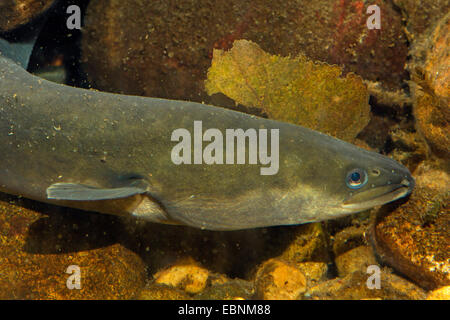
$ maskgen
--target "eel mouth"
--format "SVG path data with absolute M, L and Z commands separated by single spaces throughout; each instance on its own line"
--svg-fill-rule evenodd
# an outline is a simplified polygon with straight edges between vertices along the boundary
M 398 184 L 391 184 L 369 189 L 367 190 L 353 195 L 348 198 L 342 203 L 341 208 L 349 210 L 356 212 L 365 210 L 373 207 L 378 206 L 394 201 L 398 199 L 406 196 L 411 193 L 414 186 L 412 180 L 405 179 Z

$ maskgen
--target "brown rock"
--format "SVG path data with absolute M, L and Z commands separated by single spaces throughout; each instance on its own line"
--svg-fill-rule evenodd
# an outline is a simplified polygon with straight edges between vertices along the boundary
M 426 299 L 429 300 L 450 300 L 450 286 L 446 286 L 435 290 L 429 293 Z
M 425 298 L 425 293 L 422 289 L 400 277 L 390 273 L 385 270 L 381 270 L 380 275 L 380 289 L 375 288 L 371 289 L 367 286 L 367 281 L 370 275 L 364 272 L 357 271 L 348 275 L 343 278 L 338 278 L 324 282 L 310 289 L 305 293 L 304 297 L 313 300 L 370 300 L 374 299 L 393 300 L 403 299 L 414 300 L 421 300 Z
M 323 0 L 319 1 L 309 1 L 303 6 L 298 8 L 299 12 L 297 17 L 299 21 L 298 35 L 300 46 L 307 56 L 333 64 L 343 65 L 345 71 L 354 72 L 368 80 L 381 82 L 386 89 L 394 90 L 399 88 L 401 83 L 407 77 L 404 70 L 407 54 L 406 39 L 402 31 L 402 24 L 401 17 L 395 10 L 391 3 L 387 1 L 377 0 L 369 3 L 356 0 L 334 1 Z M 380 8 L 381 16 L 381 30 L 367 29 L 366 22 L 369 16 L 366 12 L 368 5 L 376 5 Z
M 414 113 L 416 120 L 417 128 L 427 141 L 433 152 L 437 155 L 447 159 L 450 155 L 450 110 L 449 106 L 450 102 L 450 72 L 448 67 L 450 64 L 450 57 L 448 48 L 450 43 L 450 12 L 435 25 L 431 27 L 420 39 L 415 42 L 410 54 L 414 57 L 408 67 L 411 72 L 416 85 L 412 85 L 414 100 Z
M 158 272 L 154 275 L 155 283 L 158 284 L 163 284 L 183 290 L 188 293 L 193 294 L 199 293 L 206 288 L 209 272 L 207 269 L 200 267 L 191 257 L 177 262 L 172 266 L 164 270 Z
M 130 299 L 135 297 L 145 283 L 145 266 L 137 255 L 121 245 L 109 240 L 110 234 L 120 230 L 111 223 L 110 217 L 43 205 L 27 200 L 20 200 L 1 194 L 0 207 L 0 299 Z M 72 283 L 74 273 L 65 273 L 71 265 L 79 266 L 81 289 L 68 289 L 67 282 Z M 48 217 L 38 212 L 27 208 L 39 206 L 42 212 L 54 212 Z M 67 210 L 72 213 L 63 214 Z
M 0 32 L 3 32 L 12 30 L 19 26 L 27 23 L 47 10 L 54 2 L 54 0 L 7 0 L 0 3 Z
M 141 291 L 138 297 L 139 300 L 188 300 L 193 299 L 183 291 L 169 286 L 157 284 L 152 284 Z
M 304 262 L 296 264 L 296 267 L 303 273 L 306 278 L 308 283 L 308 287 L 315 285 L 320 282 L 326 280 L 328 269 L 328 267 L 326 263 L 320 262 Z
M 432 289 L 450 284 L 450 258 L 449 254 L 450 242 L 450 235 L 449 231 L 450 217 L 448 206 L 450 199 L 450 178 L 446 172 L 435 169 L 426 163 L 422 163 L 415 171 L 416 185 L 413 193 L 407 202 L 389 213 L 389 206 L 383 207 L 380 212 L 371 237 L 377 253 L 382 260 L 426 289 Z
M 369 16 L 366 12 L 368 5 L 358 0 L 283 1 L 277 0 L 268 2 L 264 0 L 233 0 L 225 2 L 218 0 L 190 0 L 181 2 L 120 0 L 107 1 L 97 0 L 90 2 L 86 13 L 82 47 L 85 68 L 96 88 L 107 91 L 132 94 L 199 101 L 208 99 L 203 90 L 203 81 L 206 77 L 206 71 L 210 64 L 213 49 L 229 49 L 234 40 L 241 39 L 251 40 L 271 54 L 295 56 L 302 52 L 312 59 L 344 66 L 345 73 L 354 72 L 369 80 L 382 82 L 388 87 L 398 87 L 406 75 L 404 68 L 407 55 L 407 43 L 402 31 L 401 15 L 395 11 L 390 2 L 375 0 L 369 4 L 379 4 L 382 14 L 382 30 L 367 30 L 366 21 Z
M 321 224 L 319 223 L 311 223 L 309 224 L 299 225 L 296 229 L 294 236 L 287 247 L 283 251 L 279 258 L 295 264 L 307 261 L 326 262 L 331 261 L 328 252 L 328 244 L 326 235 Z
M 395 125 L 390 131 L 390 136 L 392 140 L 392 144 L 393 148 L 395 148 L 392 152 L 392 157 L 404 165 L 412 171 L 414 171 L 421 162 L 426 159 L 430 149 L 420 134 L 418 134 L 416 130 L 406 130 L 402 129 L 399 125 Z
M 258 299 L 273 300 L 293 300 L 298 299 L 301 294 L 306 290 L 306 278 L 298 268 L 279 259 L 271 259 L 262 264 L 256 273 L 255 282 L 256 296 Z
M 347 275 L 357 271 L 366 272 L 368 266 L 373 265 L 378 265 L 371 247 L 365 246 L 361 246 L 350 250 L 336 257 L 335 262 L 337 267 L 338 273 L 340 277 L 344 277 Z
M 399 89 L 391 91 L 387 90 L 383 88 L 383 84 L 381 82 L 365 80 L 367 81 L 364 81 L 371 96 L 376 99 L 376 104 L 385 106 L 389 106 L 395 110 L 403 110 L 407 106 L 412 104 L 412 100 L 409 94 L 408 94 L 403 90 Z
M 400 8 L 406 22 L 406 33 L 410 41 L 412 41 L 421 35 L 428 27 L 447 13 L 450 9 L 450 2 L 447 0 L 393 0 L 393 3 Z
M 365 240 L 364 235 L 366 228 L 361 226 L 359 227 L 354 226 L 350 226 L 340 231 L 334 236 L 333 243 L 333 252 L 336 257 L 350 250 L 365 244 Z
M 249 281 L 238 279 L 232 279 L 234 280 L 229 280 L 223 283 L 217 284 L 211 283 L 213 284 L 200 293 L 194 296 L 195 299 L 204 300 L 247 300 L 252 299 L 254 293 L 253 284 Z
M 415 98 L 414 112 L 416 120 L 416 125 L 418 130 L 426 140 L 429 146 L 436 156 L 449 159 L 450 154 L 450 128 L 449 123 L 450 119 L 448 101 L 443 100 L 436 97 L 423 91 L 417 87 L 414 88 Z
M 450 12 L 442 18 L 432 30 L 426 50 L 426 54 L 425 63 L 422 70 L 424 73 L 429 86 L 437 96 L 447 98 L 450 96 L 450 73 L 449 69 L 450 61 L 449 47 L 450 43 Z M 420 47 L 420 43 L 416 46 Z

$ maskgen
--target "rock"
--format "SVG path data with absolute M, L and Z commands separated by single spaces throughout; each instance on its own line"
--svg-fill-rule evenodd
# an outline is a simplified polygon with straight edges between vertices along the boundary
M 306 277 L 307 281 L 307 287 L 310 287 L 316 285 L 320 282 L 326 280 L 328 271 L 328 267 L 326 263 L 320 262 L 304 262 L 296 264 L 296 266 L 303 274 Z
M 360 246 L 350 250 L 336 257 L 335 262 L 337 267 L 338 273 L 340 277 L 344 277 L 347 275 L 357 271 L 366 272 L 368 266 L 373 265 L 378 265 L 372 250 L 369 246 Z
M 226 275 L 218 273 L 210 273 L 209 276 L 208 281 L 208 285 L 213 286 L 218 285 L 222 285 L 227 283 L 231 281 Z
M 334 236 L 333 241 L 333 252 L 336 257 L 350 250 L 365 244 L 365 240 L 364 235 L 366 228 L 361 226 L 359 227 L 354 226 L 350 226 L 340 231 Z
M 16 28 L 29 22 L 44 12 L 51 7 L 55 0 L 16 0 L 14 1 L 3 1 L 0 5 L 0 9 L 1 13 L 0 18 L 0 32 L 10 31 Z
M 398 125 L 391 128 L 390 132 L 390 136 L 392 143 L 393 150 L 391 154 L 393 158 L 404 165 L 412 171 L 414 171 L 421 162 L 426 159 L 429 152 L 429 149 L 426 143 L 420 134 L 418 134 L 416 130 L 405 130 Z
M 325 262 L 326 263 L 330 261 L 328 250 L 328 243 L 326 235 L 321 224 L 319 223 L 311 223 L 297 226 L 294 234 L 292 235 L 292 239 L 287 246 L 279 256 L 280 259 L 296 264 L 307 261 Z
M 432 291 L 432 292 L 429 293 L 426 299 L 429 300 L 450 300 L 450 286 L 445 286 Z
M 133 299 L 145 284 L 145 267 L 141 259 L 133 252 L 116 242 L 115 236 L 121 229 L 116 225 L 117 221 L 111 217 L 40 204 L 29 200 L 21 200 L 1 194 L 0 207 L 0 299 Z M 71 265 L 79 266 L 81 289 L 67 289 L 67 281 L 76 274 L 65 273 Z M 31 209 L 36 206 L 40 212 L 49 212 L 49 217 Z
M 413 284 L 400 277 L 390 273 L 385 270 L 380 270 L 380 289 L 375 288 L 371 289 L 367 286 L 367 280 L 371 275 L 364 272 L 357 271 L 348 275 L 343 278 L 338 278 L 321 283 L 318 285 L 309 289 L 304 295 L 305 298 L 313 300 L 370 300 L 374 299 L 393 300 L 403 299 L 414 300 L 422 300 L 426 296 L 425 291 Z
M 385 89 L 382 83 L 380 82 L 365 80 L 364 82 L 367 86 L 370 96 L 375 99 L 375 103 L 379 105 L 387 106 L 395 110 L 402 110 L 406 107 L 412 104 L 412 100 L 409 94 L 403 90 L 399 89 L 391 91 Z
M 181 290 L 169 286 L 157 284 L 152 284 L 141 291 L 137 299 L 140 300 L 188 300 L 193 299 L 189 295 Z
M 447 173 L 438 168 L 433 168 L 429 162 L 423 162 L 415 171 L 416 186 L 408 201 L 392 210 L 390 206 L 382 207 L 378 213 L 378 217 L 371 235 L 371 240 L 380 259 L 411 279 L 423 288 L 433 289 L 450 284 L 450 259 L 448 249 L 450 245 L 450 236 L 449 231 L 450 217 L 448 205 L 450 201 L 450 178 Z
M 366 21 L 369 16 L 366 12 L 368 5 L 358 0 L 343 1 L 339 0 L 299 1 L 232 0 L 225 3 L 219 0 L 190 0 L 171 5 L 165 1 L 144 2 L 136 0 L 123 0 L 103 1 L 96 0 L 90 2 L 86 13 L 82 44 L 84 67 L 95 87 L 101 90 L 140 95 L 209 102 L 203 90 L 203 81 L 211 61 L 213 49 L 229 49 L 234 40 L 245 39 L 255 42 L 264 50 L 272 54 L 295 56 L 302 52 L 312 59 L 334 64 L 343 65 L 345 73 L 354 72 L 368 80 L 383 82 L 386 87 L 398 88 L 407 75 L 404 66 L 407 56 L 407 43 L 402 31 L 401 16 L 388 1 L 373 0 L 370 5 L 377 4 L 381 9 L 382 30 L 367 30 Z
M 178 262 L 190 257 L 201 264 L 202 268 L 209 272 L 206 285 L 199 295 L 204 296 L 217 296 L 226 294 L 225 288 L 233 288 L 234 284 L 229 285 L 230 278 L 238 278 L 253 281 L 257 266 L 269 259 L 280 255 L 291 260 L 292 264 L 310 261 L 324 262 L 318 270 L 326 268 L 326 264 L 331 261 L 328 255 L 327 239 L 320 223 L 285 227 L 262 228 L 253 230 L 231 231 L 222 232 L 201 230 L 179 226 L 165 226 L 149 223 L 141 225 L 130 222 L 128 231 L 137 241 L 131 247 L 138 248 L 137 252 L 147 265 L 148 269 L 154 272 L 161 270 L 168 270 L 174 266 L 178 266 Z M 229 297 L 233 298 L 231 292 Z M 243 299 L 249 297 L 244 295 Z
M 254 292 L 253 285 L 251 282 L 239 279 L 232 279 L 234 280 L 229 280 L 223 283 L 213 284 L 200 293 L 194 296 L 194 299 L 205 300 L 248 300 L 253 298 Z
M 406 31 L 409 41 L 413 41 L 422 34 L 423 34 L 428 27 L 447 13 L 450 9 L 450 2 L 447 0 L 393 0 L 394 5 L 401 9 L 403 17 L 406 21 Z
M 414 102 L 414 115 L 416 119 L 417 129 L 424 137 L 435 154 L 443 158 L 448 158 L 450 154 L 450 113 L 449 109 L 450 99 L 450 72 L 448 67 L 450 64 L 450 56 L 448 53 L 448 44 L 450 41 L 450 12 L 435 25 L 429 28 L 424 35 L 414 43 L 411 53 L 413 58 L 411 62 L 408 66 L 415 84 L 412 85 Z
M 154 284 L 158 286 L 157 289 L 162 290 L 161 295 L 166 294 L 170 295 L 174 294 L 176 298 L 176 292 L 184 292 L 184 294 L 194 295 L 194 299 L 217 299 L 221 300 L 244 299 L 250 299 L 253 294 L 253 288 L 251 282 L 239 279 L 231 280 L 222 274 L 212 273 L 208 270 L 202 267 L 190 257 L 188 257 L 177 262 L 164 270 L 157 272 L 154 276 Z M 177 289 L 177 291 L 167 291 L 167 288 Z M 158 296 L 160 291 L 157 291 Z
M 206 287 L 209 274 L 208 270 L 199 266 L 191 257 L 177 262 L 176 264 L 164 270 L 158 272 L 154 275 L 155 283 L 158 284 L 162 284 L 180 289 L 190 294 L 195 294 L 203 291 Z
M 448 67 L 450 63 L 450 56 L 448 50 L 448 46 L 450 42 L 450 37 L 449 33 L 450 29 L 450 11 L 441 20 L 434 20 L 438 23 L 430 29 L 426 40 L 422 39 L 414 44 L 414 48 L 412 50 L 412 54 L 414 57 L 414 62 L 411 67 L 420 67 L 416 65 L 422 61 L 424 62 L 420 72 L 423 73 L 425 80 L 430 89 L 432 89 L 435 95 L 439 97 L 446 98 L 450 97 L 450 72 Z
M 306 278 L 298 268 L 279 259 L 270 259 L 261 265 L 256 274 L 255 279 L 255 287 L 257 299 L 274 300 L 293 300 L 298 299 L 301 294 L 306 290 Z
M 444 159 L 448 159 L 450 155 L 450 129 L 449 124 L 450 118 L 448 115 L 448 103 L 437 99 L 431 95 L 424 92 L 416 86 L 414 90 L 416 98 L 414 108 L 417 129 L 423 136 L 434 154 Z
M 299 49 L 312 59 L 324 61 L 331 64 L 343 65 L 345 72 L 353 72 L 368 80 L 381 82 L 383 87 L 390 90 L 397 90 L 406 76 L 404 69 L 407 55 L 407 43 L 402 28 L 402 18 L 389 1 L 379 0 L 367 2 L 355 0 L 344 1 L 336 0 L 321 0 L 317 1 L 307 1 L 302 5 L 292 2 L 297 8 L 293 20 L 299 24 L 292 34 L 292 40 L 276 45 L 281 47 L 288 46 L 297 46 L 298 50 L 292 49 L 291 54 L 296 54 Z M 380 8 L 381 16 L 381 29 L 368 30 L 366 22 L 369 17 L 367 10 L 369 5 L 376 5 Z M 280 41 L 274 38 L 273 42 Z
M 91 1 L 87 9 L 85 20 L 85 31 L 82 44 L 84 65 L 95 87 L 103 90 L 115 92 L 166 98 L 172 98 L 196 101 L 202 101 L 204 96 L 202 81 L 206 76 L 214 43 L 227 36 L 230 30 L 237 28 L 247 29 L 250 2 L 234 1 L 223 2 L 216 0 L 189 0 L 172 5 L 166 1 L 158 1 L 115 0 L 111 1 Z

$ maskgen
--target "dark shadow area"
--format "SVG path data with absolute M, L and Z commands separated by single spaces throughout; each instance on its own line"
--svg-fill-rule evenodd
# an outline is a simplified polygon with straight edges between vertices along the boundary
M 52 254 L 85 251 L 108 246 L 117 242 L 117 235 L 123 231 L 122 226 L 116 217 L 93 213 L 67 208 L 60 208 L 56 207 L 46 211 L 47 217 L 42 217 L 29 227 L 26 244 L 24 250 L 30 253 Z
M 25 42 L 31 40 L 36 34 L 40 32 L 40 29 L 46 20 L 46 16 L 40 16 L 31 22 L 21 26 L 11 31 L 0 32 L 0 37 L 12 43 L 21 42 Z
M 36 42 L 34 50 L 30 60 L 29 71 L 34 73 L 40 70 L 51 70 L 50 67 L 57 67 L 64 68 L 66 74 L 66 84 L 77 87 L 90 88 L 86 75 L 82 70 L 80 63 L 81 53 L 81 41 L 82 31 L 77 29 L 70 30 L 66 26 L 66 21 L 70 15 L 65 12 L 70 5 L 75 5 L 80 6 L 82 26 L 83 24 L 84 13 L 90 0 L 61 0 L 46 14 L 46 22 L 42 29 Z
M 248 278 L 258 265 L 269 258 L 279 255 L 294 238 L 297 229 L 293 227 L 276 227 L 235 231 L 210 231 L 195 229 L 190 227 L 161 225 L 150 223 L 146 223 L 133 233 L 133 250 L 140 255 L 149 268 L 151 273 L 173 263 L 177 260 L 188 256 L 199 262 L 206 268 L 215 272 L 224 273 L 231 277 Z
M 26 238 L 23 250 L 32 254 L 60 254 L 92 250 L 109 246 L 118 243 L 139 255 L 147 266 L 150 274 L 175 262 L 180 259 L 191 257 L 213 272 L 225 273 L 230 277 L 246 278 L 253 272 L 257 265 L 271 257 L 278 256 L 295 237 L 297 230 L 296 226 L 288 227 L 278 227 L 233 231 L 210 231 L 197 229 L 185 226 L 175 226 L 139 221 L 132 217 L 124 218 L 51 205 L 0 193 L 0 201 L 20 206 L 43 215 L 25 228 Z M 24 210 L 25 215 L 29 214 Z
M 40 254 L 50 254 L 65 253 L 83 251 L 104 247 L 118 242 L 116 235 L 123 233 L 123 226 L 117 217 L 61 207 L 43 203 L 2 193 L 0 193 L 0 200 L 7 203 L 20 206 L 27 210 L 33 211 L 42 214 L 42 217 L 37 219 L 27 228 L 26 241 L 23 250 L 29 253 Z M 23 215 L 31 216 L 26 210 Z M 15 227 L 11 223 L 10 228 Z
M 371 96 L 369 100 L 369 103 L 371 107 L 371 119 L 367 126 L 358 134 L 357 138 L 366 142 L 370 147 L 380 151 L 383 154 L 389 154 L 394 149 L 392 140 L 390 136 L 391 131 L 396 125 L 411 132 L 415 131 L 411 105 L 406 105 L 402 107 L 393 108 L 379 103 L 375 97 Z

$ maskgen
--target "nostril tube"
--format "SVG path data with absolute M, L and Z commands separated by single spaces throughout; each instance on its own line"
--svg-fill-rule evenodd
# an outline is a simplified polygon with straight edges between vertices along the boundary
M 401 185 L 402 184 L 409 187 L 410 185 L 410 181 L 408 179 L 404 179 L 401 181 Z
M 408 187 L 409 190 L 408 194 L 411 193 L 415 185 L 415 182 L 413 177 L 411 176 L 407 176 L 406 178 L 402 180 L 401 184 L 402 184 L 407 187 Z

